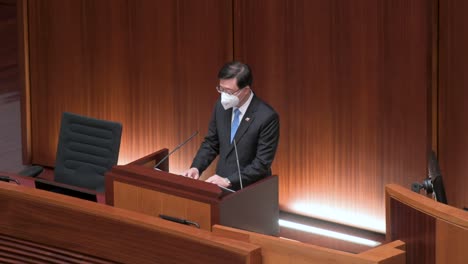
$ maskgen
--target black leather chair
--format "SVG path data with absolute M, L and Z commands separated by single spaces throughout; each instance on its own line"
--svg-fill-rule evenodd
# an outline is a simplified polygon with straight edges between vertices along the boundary
M 93 190 L 100 192 L 104 191 L 105 185 L 104 174 L 117 164 L 121 140 L 122 126 L 120 123 L 96 119 L 71 113 L 64 112 L 62 117 L 54 173 L 54 181 L 60 183 Z M 40 167 L 34 166 L 25 170 L 34 171 L 41 171 Z M 27 171 L 19 174 L 27 174 Z M 29 176 L 38 176 L 29 174 Z

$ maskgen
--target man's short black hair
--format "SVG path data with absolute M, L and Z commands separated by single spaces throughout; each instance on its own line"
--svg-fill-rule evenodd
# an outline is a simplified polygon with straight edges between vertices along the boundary
M 237 82 L 236 83 L 240 90 L 241 89 L 247 86 L 251 86 L 253 79 L 252 73 L 249 66 L 246 64 L 240 62 L 234 61 L 232 62 L 226 63 L 220 70 L 218 74 L 218 79 L 229 79 L 236 78 Z

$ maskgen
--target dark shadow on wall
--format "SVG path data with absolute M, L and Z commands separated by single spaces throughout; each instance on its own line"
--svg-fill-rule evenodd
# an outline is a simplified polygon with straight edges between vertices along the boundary
M 16 172 L 23 168 L 21 157 L 22 153 L 21 136 L 21 116 L 20 93 L 18 82 L 18 58 L 17 21 L 16 0 L 0 0 L 0 37 L 1 41 L 0 50 L 0 141 L 0 171 Z

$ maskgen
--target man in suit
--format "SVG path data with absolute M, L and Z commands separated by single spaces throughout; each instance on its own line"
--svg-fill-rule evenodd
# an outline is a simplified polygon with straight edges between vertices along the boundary
M 273 108 L 254 95 L 251 88 L 253 77 L 248 65 L 238 62 L 231 62 L 224 65 L 218 73 L 219 84 L 216 88 L 221 95 L 220 99 L 216 102 L 209 125 L 208 132 L 197 153 L 192 163 L 191 168 L 184 173 L 185 176 L 198 179 L 202 173 L 219 154 L 219 158 L 215 174 L 205 181 L 238 191 L 241 187 L 235 150 L 235 144 L 237 149 L 243 188 L 271 174 L 271 165 L 274 159 L 279 139 L 279 117 Z

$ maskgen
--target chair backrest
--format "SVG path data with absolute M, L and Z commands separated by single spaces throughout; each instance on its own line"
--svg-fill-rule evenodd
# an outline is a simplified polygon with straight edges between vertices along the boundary
M 100 191 L 104 191 L 104 174 L 117 164 L 121 140 L 122 126 L 120 123 L 96 119 L 71 113 L 64 112 L 62 117 L 56 159 L 55 170 L 55 181 L 79 187 Z

